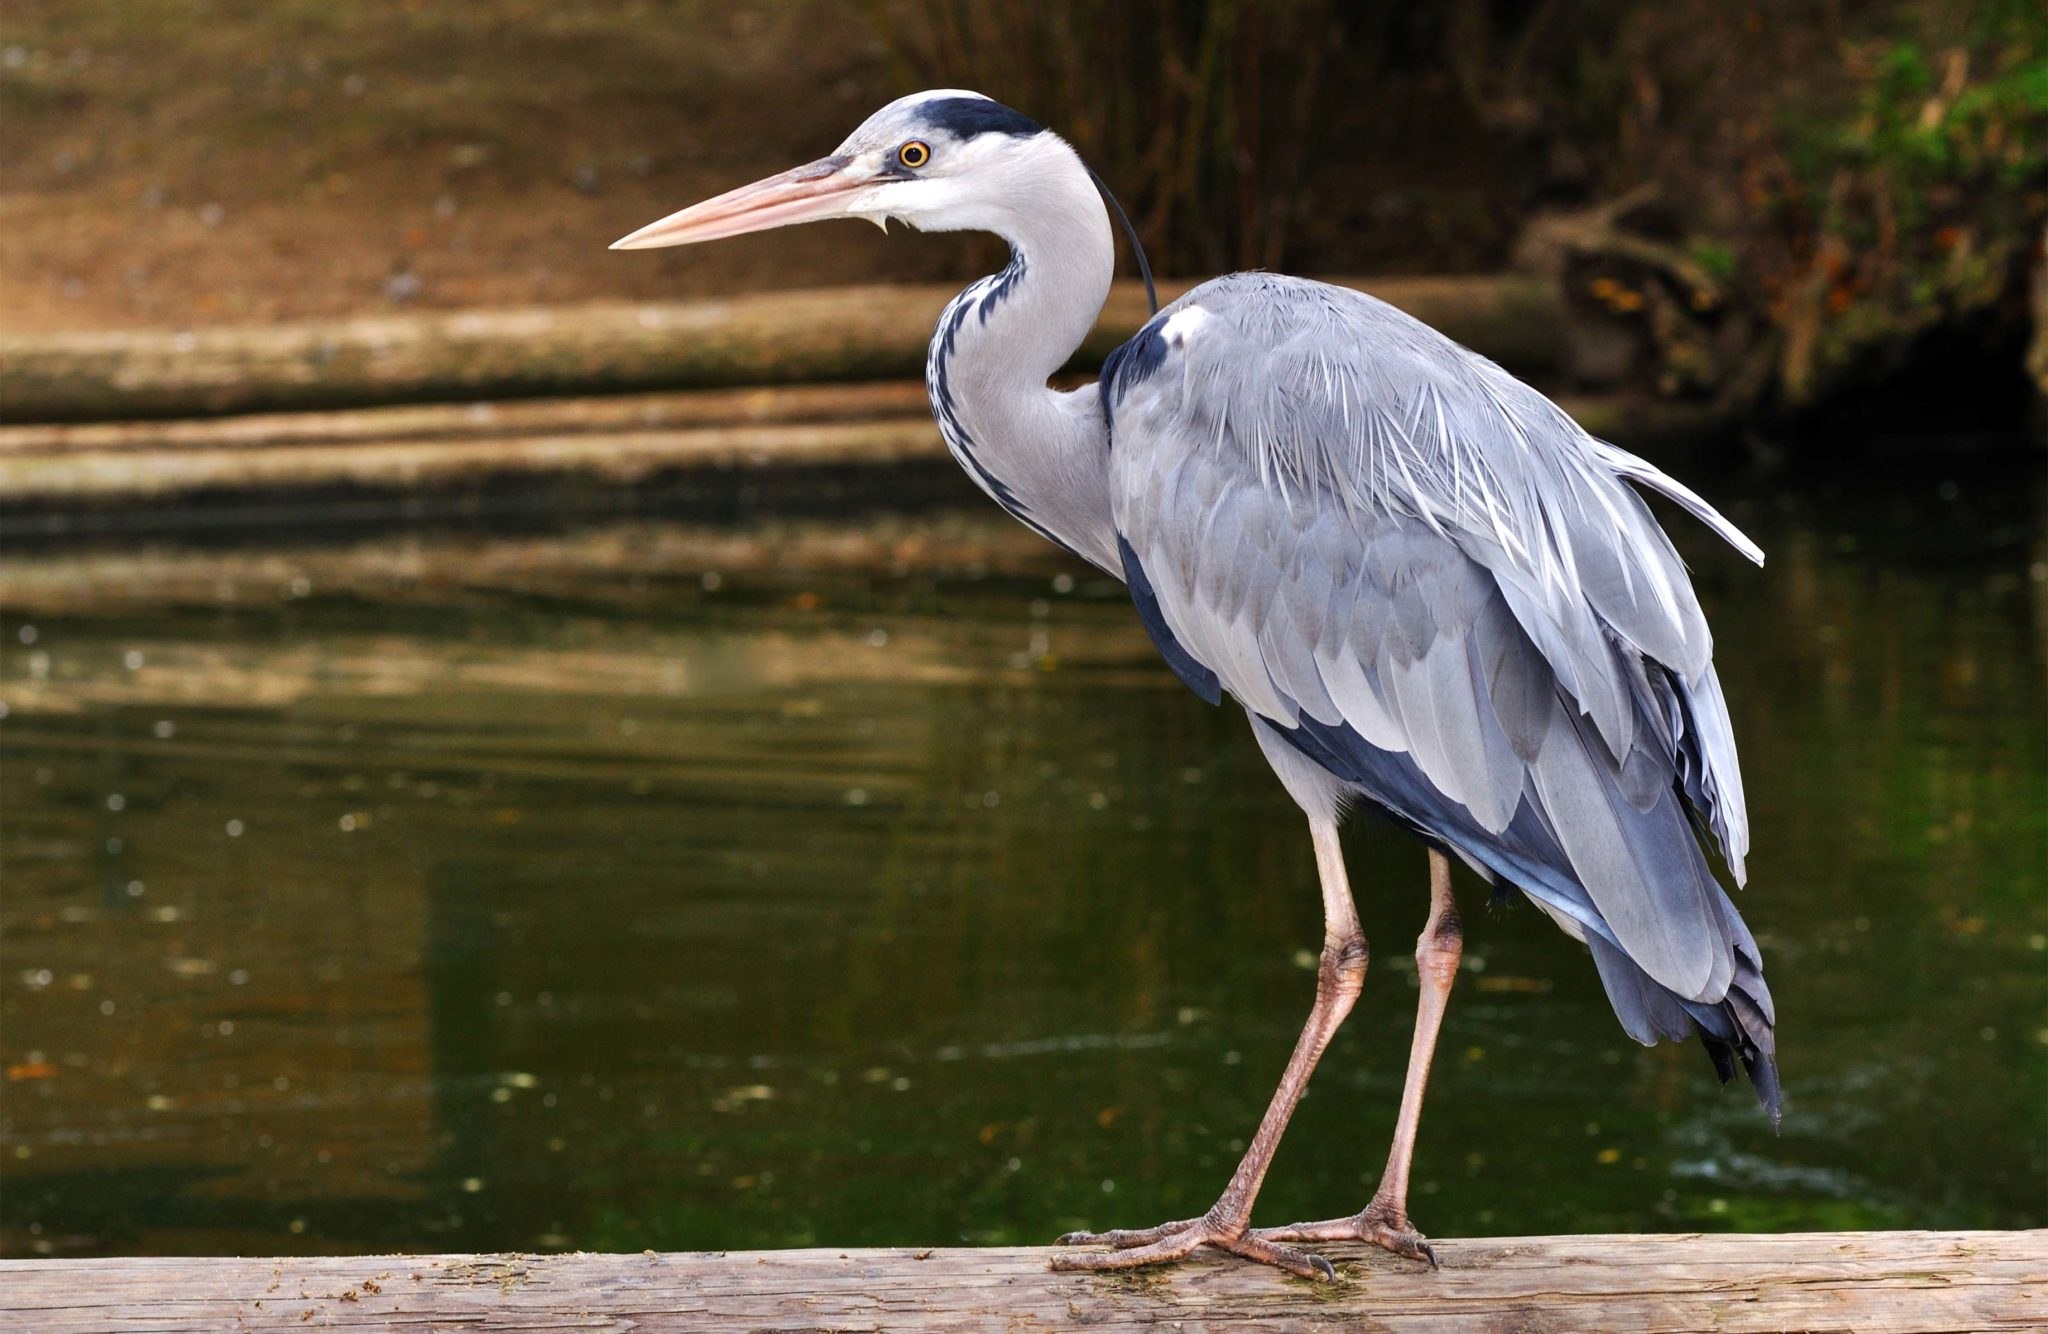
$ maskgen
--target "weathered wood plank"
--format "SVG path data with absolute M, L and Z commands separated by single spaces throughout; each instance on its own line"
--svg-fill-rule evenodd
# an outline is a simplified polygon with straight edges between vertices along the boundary
M 879 418 L 921 418 L 930 413 L 922 380 L 894 380 L 848 384 L 750 387 L 741 389 L 677 391 L 558 399 L 533 399 L 371 407 L 332 411 L 245 414 L 225 417 L 35 424 L 0 427 L 0 461 L 12 456 L 133 451 L 168 452 L 190 449 L 260 448 L 358 442 L 379 443 L 450 439 L 481 440 L 536 435 L 798 423 L 867 421 Z
M 587 477 L 625 485 L 665 471 L 710 468 L 883 464 L 942 458 L 944 449 L 930 417 L 921 381 L 673 392 L 612 397 L 368 408 L 333 412 L 0 427 L 0 504 L 15 506 L 67 502 L 104 505 L 160 500 L 207 491 L 283 491 L 340 485 L 380 488 L 469 485 L 488 478 L 539 474 Z M 1564 400 L 1564 406 L 1597 436 L 1638 444 L 1701 433 L 1713 423 L 1712 409 L 1699 404 L 1592 398 Z
M 280 491 L 338 485 L 393 489 L 470 484 L 493 477 L 526 475 L 581 476 L 613 485 L 627 485 L 669 470 L 899 463 L 944 457 L 943 444 L 929 416 L 869 421 L 559 433 L 473 439 L 439 438 L 247 447 L 29 453 L 0 456 L 0 496 L 10 505 L 59 500 L 95 503 L 154 500 L 207 491 Z
M 1552 1328 L 1897 1331 L 2037 1328 L 2048 1322 L 2048 1231 L 1514 1238 L 1437 1242 L 1444 1269 L 1431 1273 L 1377 1251 L 1333 1250 L 1343 1281 L 1324 1287 L 1220 1256 L 1123 1277 L 1052 1273 L 1046 1249 L 833 1250 L 617 1255 L 48 1260 L 0 1261 L 0 1312 L 12 1325 L 44 1331 L 286 1329 L 333 1325 L 472 1329 L 911 1329 L 1226 1328 L 1495 1330 Z
M 920 374 L 933 324 L 953 288 L 929 285 L 827 289 L 688 303 L 628 304 L 390 316 L 335 322 L 199 330 L 56 334 L 0 334 L 0 413 L 9 422 L 103 420 L 569 393 L 889 378 Z M 1562 318 L 1557 285 L 1542 277 L 1511 275 L 1334 280 L 1366 288 L 1514 369 L 1537 372 L 1556 365 Z M 1076 364 L 1093 365 L 1141 324 L 1147 313 L 1141 287 L 1119 283 Z M 1186 288 L 1167 283 L 1162 297 Z
M 265 605 L 295 596 L 346 590 L 352 595 L 424 605 L 466 601 L 482 591 L 588 599 L 645 597 L 635 587 L 697 583 L 705 572 L 767 581 L 782 573 L 805 579 L 835 574 L 1026 575 L 1046 579 L 1077 568 L 1073 558 L 989 505 L 970 505 L 967 509 L 911 514 L 861 512 L 845 518 L 772 517 L 744 523 L 620 520 L 540 534 L 403 528 L 344 543 L 234 545 L 60 545 L 53 550 L 0 542 L 0 613 L 28 616 L 68 615 L 123 616 L 183 608 Z

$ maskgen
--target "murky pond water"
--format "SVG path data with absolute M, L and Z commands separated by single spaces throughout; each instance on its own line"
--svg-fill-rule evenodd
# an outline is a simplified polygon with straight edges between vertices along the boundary
M 1207 1206 L 1256 1120 L 1308 1006 L 1320 920 L 1307 838 L 1235 713 L 1203 707 L 1154 658 L 1123 597 L 988 511 L 760 526 L 624 520 L 529 536 L 420 533 L 287 548 L 15 553 L 0 566 L 1 1055 L 6 1065 L 0 1244 L 9 1253 L 701 1248 L 1044 1240 L 1069 1227 L 1149 1223 Z M 1744 1088 L 1720 1091 L 1697 1047 L 1637 1048 L 1618 1031 L 1583 952 L 1528 908 L 1492 911 L 1467 879 L 1468 969 L 1452 1002 L 1417 1161 L 1416 1220 L 1432 1233 L 2038 1225 L 2048 1221 L 2048 761 L 2041 706 L 2048 585 L 2035 471 L 1885 483 L 1865 494 L 1726 481 L 1714 489 L 1774 556 L 1758 573 L 1673 518 L 1710 610 L 1747 769 L 1757 842 L 1743 907 L 1764 945 L 1779 1006 L 1788 1115 L 1776 1137 Z M 1363 821 L 1346 834 L 1374 962 L 1361 1006 L 1328 1055 L 1260 1205 L 1266 1221 L 1351 1211 L 1369 1194 L 1391 1127 L 1413 1008 L 1412 940 L 1426 905 L 1422 852 L 1389 828 Z

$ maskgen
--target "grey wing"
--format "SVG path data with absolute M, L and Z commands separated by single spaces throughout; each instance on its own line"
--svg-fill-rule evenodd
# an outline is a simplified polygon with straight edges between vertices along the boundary
M 1344 290 L 1257 274 L 1206 284 L 1165 310 L 1104 370 L 1103 402 L 1112 419 L 1111 500 L 1132 593 L 1169 662 L 1198 689 L 1225 690 L 1332 773 L 1427 836 L 1524 889 L 1556 917 L 1672 995 L 1622 1016 L 1639 1038 L 1670 1033 L 1674 1007 L 1725 1005 L 1732 987 L 1764 992 L 1755 949 L 1699 853 L 1684 808 L 1712 826 L 1737 874 L 1748 836 L 1732 736 L 1711 665 L 1711 638 L 1676 553 L 1608 456 L 1537 393 L 1396 311 Z

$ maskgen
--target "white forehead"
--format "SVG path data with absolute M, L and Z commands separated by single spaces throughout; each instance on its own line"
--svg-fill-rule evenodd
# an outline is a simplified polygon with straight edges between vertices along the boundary
M 906 95 L 885 106 L 877 115 L 885 114 L 895 109 L 921 107 L 928 103 L 958 99 L 970 99 L 986 102 L 993 102 L 991 98 L 977 91 L 964 89 L 932 89 Z

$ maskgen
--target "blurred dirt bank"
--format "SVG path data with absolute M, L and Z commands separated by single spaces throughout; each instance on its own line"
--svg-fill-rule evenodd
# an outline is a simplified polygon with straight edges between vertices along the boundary
M 957 247 L 889 243 L 870 228 L 800 229 L 717 249 L 626 257 L 604 249 L 616 236 L 701 195 L 826 151 L 890 88 L 882 44 L 858 7 L 823 3 L 576 5 L 534 0 L 334 5 L 318 0 L 209 4 L 28 0 L 0 13 L 0 271 L 10 331 L 212 326 L 438 309 L 677 297 L 939 275 L 962 262 Z
M 0 17 L 0 278 L 8 333 L 205 327 L 484 307 L 691 299 L 746 291 L 966 277 L 992 260 L 986 239 L 886 237 L 862 227 L 796 229 L 699 250 L 613 255 L 607 241 L 685 202 L 824 151 L 880 101 L 923 83 L 977 84 L 1065 129 L 1123 191 L 1165 271 L 1196 275 L 1247 263 L 1318 272 L 1450 274 L 1533 266 L 1562 275 L 1578 312 L 1572 377 L 1590 388 L 1631 383 L 1674 398 L 1810 403 L 1920 363 L 1999 368 L 1991 400 L 2018 403 L 2029 318 L 2025 266 L 2039 263 L 2048 96 L 2048 21 L 2032 3 L 1919 0 L 1848 4 L 1630 6 L 1598 0 L 1443 4 L 957 3 L 947 0 L 548 3 L 543 0 L 409 0 L 372 4 L 15 0 Z

